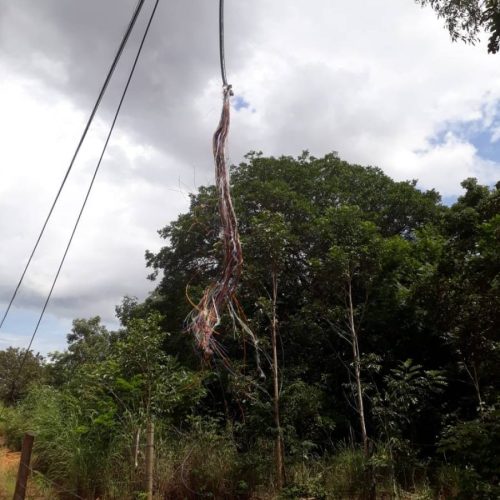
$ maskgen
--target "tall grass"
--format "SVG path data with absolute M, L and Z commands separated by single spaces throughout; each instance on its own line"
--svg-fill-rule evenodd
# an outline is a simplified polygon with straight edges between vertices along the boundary
M 35 432 L 33 465 L 61 489 L 77 494 L 85 498 L 116 499 L 134 499 L 140 496 L 143 490 L 144 470 L 144 432 L 142 432 L 137 453 L 137 467 L 135 466 L 137 430 L 142 422 L 138 420 L 120 420 L 116 426 L 105 426 L 96 418 L 93 425 L 82 412 L 81 405 L 72 397 L 49 387 L 34 388 L 18 407 L 3 410 L 2 429 L 11 447 L 19 447 L 23 433 L 28 430 Z M 250 498 L 255 489 L 269 484 L 269 450 L 259 450 L 243 455 L 239 453 L 230 430 L 221 430 L 219 423 L 198 418 L 190 421 L 185 431 L 181 432 L 161 422 L 157 423 L 155 437 L 156 451 L 155 487 L 160 498 L 185 499 L 206 497 L 217 498 Z M 264 481 L 258 472 L 266 471 Z
M 376 479 L 378 498 L 424 500 L 434 498 L 460 498 L 464 472 L 456 468 L 442 467 L 433 475 L 433 490 L 425 469 L 421 467 L 417 476 L 417 462 L 393 463 L 383 444 L 379 444 L 373 457 L 368 461 L 360 449 L 345 445 L 338 447 L 334 454 L 313 458 L 309 455 L 301 460 L 289 457 L 287 465 L 287 487 L 278 494 L 275 490 L 273 478 L 273 442 L 269 439 L 257 439 L 253 448 L 240 451 L 230 428 L 226 428 L 214 420 L 191 417 L 181 432 L 166 421 L 157 421 L 155 436 L 155 462 L 154 481 L 157 498 L 191 500 L 202 498 L 233 499 L 313 498 L 319 500 L 339 499 L 343 500 L 369 498 L 371 473 Z M 56 484 L 58 490 L 66 490 L 87 499 L 114 500 L 132 500 L 142 497 L 145 472 L 144 447 L 144 424 L 139 418 L 123 417 L 110 424 L 95 416 L 83 413 L 81 403 L 67 394 L 48 387 L 33 388 L 22 403 L 15 408 L 0 408 L 0 431 L 11 447 L 19 446 L 24 432 L 31 429 L 36 435 L 34 449 L 34 467 Z M 136 451 L 137 431 L 142 427 L 138 446 Z M 401 479 L 401 470 L 413 480 Z

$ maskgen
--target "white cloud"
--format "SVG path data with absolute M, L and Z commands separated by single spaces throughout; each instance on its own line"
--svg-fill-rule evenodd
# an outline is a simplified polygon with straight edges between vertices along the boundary
M 499 177 L 499 164 L 485 160 L 467 138 L 448 133 L 440 144 L 432 140 L 458 123 L 477 120 L 492 131 L 491 141 L 500 141 L 497 112 L 500 99 L 500 68 L 495 57 L 487 55 L 485 46 L 472 47 L 451 43 L 441 23 L 429 9 L 420 9 L 413 0 L 353 0 L 349 2 L 290 0 L 242 0 L 226 6 L 227 70 L 235 91 L 251 105 L 233 113 L 230 140 L 230 159 L 236 163 L 251 149 L 263 150 L 265 154 L 296 154 L 307 148 L 316 156 L 335 150 L 348 161 L 379 166 L 397 179 L 419 178 L 419 186 L 438 189 L 444 196 L 460 193 L 460 181 L 471 175 L 488 184 Z M 205 0 L 187 0 L 160 8 L 112 142 L 51 305 L 51 312 L 65 318 L 97 313 L 110 320 L 114 306 L 124 294 L 144 295 L 150 285 L 145 279 L 143 249 L 162 245 L 155 232 L 187 207 L 186 191 L 212 180 L 211 137 L 220 114 L 220 89 L 217 44 L 217 9 Z M 0 69 L 5 76 L 0 84 L 0 214 L 0 229 L 5 241 L 0 250 L 0 293 L 4 300 L 19 274 L 74 149 L 133 2 L 90 0 L 70 7 L 55 0 L 39 2 L 0 0 L 5 15 L 0 20 Z M 76 166 L 20 298 L 25 307 L 39 306 L 53 272 L 100 151 L 126 67 L 121 67 Z M 123 61 L 130 62 L 130 50 Z
M 391 172 L 400 176 L 404 171 L 419 180 L 419 187 L 426 189 L 436 188 L 443 196 L 452 196 L 457 194 L 456 183 L 469 177 L 480 177 L 483 183 L 491 184 L 499 178 L 499 164 L 481 158 L 478 154 L 476 148 L 466 141 L 461 140 L 451 133 L 448 133 L 443 142 L 418 152 L 401 150 L 395 152 L 392 158 L 388 159 Z
M 145 248 L 158 249 L 160 244 L 155 231 L 188 206 L 187 192 L 176 185 L 162 185 L 149 180 L 147 171 L 152 162 L 168 171 L 173 161 L 152 146 L 137 144 L 125 133 L 118 130 L 105 158 L 52 300 L 50 310 L 65 317 L 99 314 L 109 322 L 114 314 L 114 306 L 124 294 L 144 296 L 151 285 L 145 280 L 144 253 Z M 3 82 L 0 87 L 0 108 L 5 110 L 10 119 L 1 121 L 0 135 L 4 145 L 0 153 L 2 168 L 0 172 L 0 230 L 8 243 L 1 249 L 0 290 L 5 304 L 22 270 L 65 171 L 82 128 L 82 113 L 65 100 L 64 96 L 48 94 L 32 97 L 30 90 L 33 84 L 20 81 Z M 92 130 L 65 188 L 19 295 L 19 302 L 29 308 L 40 308 L 57 268 L 102 147 L 106 132 L 106 124 L 98 120 Z
M 490 139 L 492 143 L 496 143 L 496 142 L 500 141 L 500 126 L 498 126 L 492 129 L 491 137 Z
M 454 123 L 482 119 L 486 127 L 492 121 L 500 99 L 500 68 L 483 48 L 452 44 L 431 11 L 420 10 L 411 2 L 385 2 L 383 13 L 379 2 L 352 2 L 334 5 L 324 1 L 318 1 L 312 14 L 305 15 L 302 3 L 298 1 L 280 24 L 279 35 L 268 32 L 245 68 L 237 77 L 244 83 L 245 97 L 257 110 L 257 115 L 240 114 L 241 121 L 236 128 L 244 138 L 256 136 L 259 149 L 273 153 L 296 153 L 306 147 L 318 155 L 336 149 L 346 160 L 380 166 L 396 178 L 419 178 L 422 186 L 439 188 L 443 194 L 457 194 L 465 174 L 477 176 L 482 182 L 490 182 L 492 176 L 500 174 L 500 165 L 483 160 L 471 144 L 446 143 L 446 148 L 431 144 L 431 138 Z M 457 162 L 454 167 L 448 164 L 452 160 Z
M 0 335 L 0 350 L 6 349 L 11 346 L 14 347 L 25 348 L 28 344 L 30 339 L 30 335 L 21 335 L 7 332 Z

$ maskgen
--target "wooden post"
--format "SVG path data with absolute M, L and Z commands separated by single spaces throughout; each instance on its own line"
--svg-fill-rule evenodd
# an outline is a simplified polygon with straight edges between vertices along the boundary
M 25 433 L 22 445 L 22 449 L 16 484 L 13 500 L 24 500 L 26 495 L 27 483 L 30 470 L 30 463 L 34 437 L 33 433 Z
M 149 419 L 147 424 L 146 441 L 146 486 L 147 500 L 153 500 L 153 480 L 154 458 L 154 423 Z

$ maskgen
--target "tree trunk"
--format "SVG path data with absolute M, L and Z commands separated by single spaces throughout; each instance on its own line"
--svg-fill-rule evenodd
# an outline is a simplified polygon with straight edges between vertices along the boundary
M 479 379 L 477 371 L 476 364 L 474 361 L 471 363 L 472 371 L 470 370 L 466 360 L 464 358 L 464 364 L 466 371 L 471 379 L 475 390 L 478 402 L 478 408 L 480 417 L 482 418 L 484 409 L 484 400 L 483 402 L 481 391 Z
M 272 349 L 273 361 L 272 365 L 273 381 L 273 398 L 274 420 L 276 430 L 275 453 L 276 485 L 279 490 L 283 487 L 285 478 L 284 457 L 283 435 L 280 423 L 280 411 L 279 376 L 278 367 L 277 344 L 277 337 L 278 323 L 276 311 L 277 293 L 277 278 L 274 271 L 272 275 L 273 286 L 272 307 L 271 330 Z
M 135 438 L 134 455 L 134 466 L 136 470 L 138 467 L 138 461 L 140 445 L 140 437 L 141 429 L 140 425 L 137 429 L 137 430 Z
M 356 327 L 354 317 L 354 309 L 352 295 L 352 287 L 350 275 L 347 283 L 348 313 L 348 320 L 352 343 L 353 358 L 355 369 L 356 391 L 357 406 L 364 451 L 366 457 L 369 458 L 369 446 L 366 428 L 366 422 L 364 408 L 363 395 L 361 377 L 361 362 L 358 337 L 358 333 Z
M 366 427 L 366 423 L 364 407 L 362 384 L 361 377 L 361 358 L 360 354 L 358 333 L 354 317 L 354 309 L 352 293 L 352 285 L 351 278 L 349 275 L 347 285 L 348 313 L 348 320 L 352 343 L 353 357 L 355 368 L 356 390 L 356 396 L 361 433 L 363 442 L 363 449 L 365 457 L 367 461 L 367 481 L 369 485 L 368 500 L 376 500 L 376 481 L 372 465 L 368 461 L 371 455 Z
M 146 496 L 147 500 L 153 500 L 153 482 L 154 460 L 154 423 L 148 417 L 146 436 L 146 467 L 145 484 Z

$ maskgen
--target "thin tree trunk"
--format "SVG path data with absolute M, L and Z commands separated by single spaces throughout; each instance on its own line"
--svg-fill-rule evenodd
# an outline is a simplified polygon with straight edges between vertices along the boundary
M 140 445 L 140 437 L 141 429 L 140 425 L 137 429 L 135 440 L 134 455 L 134 464 L 136 470 L 138 466 L 139 447 Z
M 472 363 L 472 372 L 469 368 L 466 361 L 464 359 L 464 364 L 466 371 L 471 379 L 475 390 L 478 401 L 479 414 L 482 418 L 484 407 L 484 400 L 483 402 L 481 391 L 479 379 L 477 372 L 476 365 L 474 361 Z
M 277 434 L 275 444 L 275 461 L 277 488 L 280 489 L 283 487 L 285 478 L 283 437 L 280 421 L 280 411 L 279 376 L 278 367 L 277 344 L 277 337 L 278 323 L 276 311 L 277 295 L 277 279 L 276 274 L 274 271 L 272 275 L 273 286 L 272 307 L 271 332 L 273 363 L 272 369 L 273 377 L 273 388 L 274 392 L 273 397 L 274 419 Z
M 347 284 L 348 306 L 348 321 L 351 335 L 352 343 L 353 357 L 355 369 L 356 389 L 357 405 L 364 452 L 366 457 L 369 458 L 369 448 L 368 437 L 366 427 L 361 377 L 361 362 L 358 337 L 358 333 L 356 327 L 354 317 L 354 309 L 352 297 L 352 290 L 351 279 L 349 275 Z
M 146 436 L 146 473 L 145 482 L 146 496 L 147 500 L 153 500 L 153 490 L 154 452 L 154 423 L 148 417 Z
M 351 277 L 349 274 L 347 283 L 348 313 L 348 320 L 352 343 L 353 356 L 355 368 L 356 392 L 358 412 L 363 443 L 364 454 L 367 462 L 366 474 L 367 472 L 367 481 L 369 485 L 368 496 L 369 500 L 376 500 L 376 481 L 372 465 L 369 461 L 371 454 L 366 427 L 366 421 L 364 407 L 363 394 L 361 376 L 361 361 L 358 332 L 354 317 L 354 309 L 352 293 L 352 284 Z

